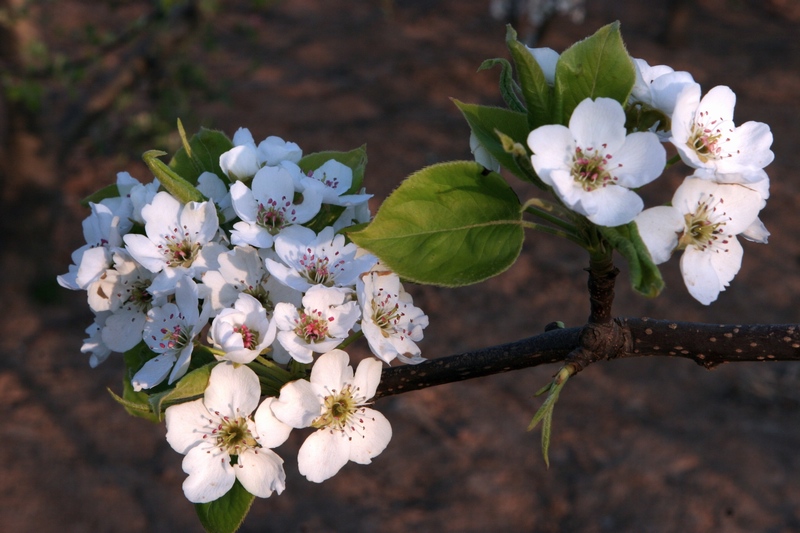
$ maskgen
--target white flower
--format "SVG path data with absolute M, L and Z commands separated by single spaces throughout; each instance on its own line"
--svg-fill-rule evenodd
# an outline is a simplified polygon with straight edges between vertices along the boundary
M 250 131 L 246 128 L 239 128 L 234 136 L 233 141 L 234 147 L 228 151 L 220 155 L 219 162 L 220 167 L 225 174 L 229 177 L 231 181 L 236 181 L 240 180 L 247 181 L 255 175 L 262 165 L 259 161 L 258 151 Z
M 175 303 L 167 303 L 160 307 L 153 307 L 148 313 L 143 332 L 143 338 L 147 346 L 158 355 L 147 362 L 132 378 L 132 384 L 135 391 L 152 388 L 164 381 L 169 374 L 169 384 L 173 383 L 187 372 L 191 359 L 195 338 L 208 321 L 210 306 L 204 305 L 201 313 L 198 307 L 199 301 L 197 284 L 189 278 L 185 277 L 176 282 Z
M 283 443 L 291 431 L 290 427 L 277 421 L 269 411 L 272 398 L 258 406 L 260 392 L 259 379 L 249 367 L 224 363 L 213 367 L 203 398 L 168 407 L 165 413 L 167 431 L 166 439 L 174 450 L 185 455 L 182 466 L 188 477 L 183 484 L 183 490 L 188 500 L 194 503 L 206 503 L 218 499 L 229 491 L 237 479 L 248 492 L 258 497 L 267 498 L 276 490 L 279 494 L 285 489 L 285 475 L 282 459 L 270 449 Z M 236 457 L 236 462 L 232 465 L 232 457 Z
M 314 352 L 323 353 L 333 349 L 346 338 L 360 316 L 360 309 L 356 301 L 346 301 L 350 293 L 347 289 L 317 285 L 308 289 L 302 300 L 303 309 L 299 310 L 290 303 L 278 303 L 275 308 L 273 319 L 278 328 L 277 339 L 292 358 L 302 363 L 312 363 Z
M 275 339 L 276 331 L 275 323 L 268 320 L 266 311 L 256 299 L 248 294 L 241 293 L 232 308 L 226 308 L 214 318 L 211 327 L 210 337 L 213 344 L 224 351 L 225 355 L 217 358 L 223 360 L 229 360 L 235 363 L 244 364 L 251 362 L 260 354 L 272 344 Z
M 129 218 L 130 210 L 119 212 L 113 208 L 120 206 L 119 198 L 115 198 L 113 202 L 106 201 L 96 204 L 90 203 L 91 214 L 82 222 L 84 237 L 87 243 L 72 253 L 73 265 L 70 265 L 68 273 L 57 277 L 58 282 L 62 287 L 73 290 L 86 289 L 89 285 L 98 280 L 111 265 L 114 250 L 122 246 L 123 235 L 131 229 L 132 223 Z
M 525 46 L 526 48 L 531 54 L 542 69 L 546 81 L 548 85 L 553 86 L 555 81 L 555 76 L 557 64 L 560 57 L 559 53 L 552 49 L 547 47 L 533 48 Z
M 480 142 L 474 132 L 470 132 L 469 145 L 470 143 L 470 149 L 476 162 L 488 169 L 499 173 L 500 167 L 500 163 Z
M 272 412 L 278 420 L 295 428 L 314 427 L 318 430 L 308 437 L 299 450 L 298 463 L 300 473 L 312 482 L 321 482 L 333 476 L 349 461 L 367 465 L 387 447 L 392 435 L 391 425 L 382 414 L 366 406 L 377 390 L 381 375 L 381 362 L 371 358 L 362 360 L 354 375 L 347 352 L 335 350 L 320 356 L 311 371 L 310 381 L 300 380 L 288 383 L 281 390 L 279 399 L 272 403 Z
M 403 288 L 399 278 L 395 273 L 371 271 L 363 274 L 358 282 L 358 301 L 362 308 L 362 330 L 372 353 L 388 364 L 396 357 L 406 363 L 416 364 L 423 361 L 420 350 L 415 343 L 423 339 L 423 330 L 428 324 L 428 318 L 420 308 L 414 306 L 411 297 Z
M 371 216 L 368 199 L 365 201 L 351 206 L 347 206 L 338 219 L 334 222 L 332 226 L 336 232 L 353 225 L 370 222 Z M 360 192 L 362 194 L 367 190 L 363 187 Z
M 130 234 L 124 236 L 124 241 L 131 256 L 151 272 L 162 274 L 154 280 L 150 290 L 155 294 L 172 290 L 179 278 L 183 275 L 194 277 L 211 268 L 217 268 L 217 256 L 226 249 L 214 241 L 219 227 L 217 213 L 213 202 L 193 202 L 183 205 L 167 192 L 160 192 L 154 197 L 153 201 L 142 209 L 146 235 Z
M 215 314 L 225 308 L 232 307 L 241 293 L 245 293 L 257 299 L 267 312 L 267 316 L 271 317 L 275 305 L 279 302 L 288 302 L 299 307 L 301 303 L 302 293 L 283 284 L 268 272 L 263 261 L 266 257 L 278 258 L 272 249 L 257 250 L 251 247 L 236 246 L 231 250 L 218 256 L 219 269 L 205 272 L 202 277 L 203 283 L 210 291 L 209 300 Z
M 232 205 L 232 201 L 230 193 L 224 182 L 215 174 L 211 172 L 203 172 L 198 178 L 197 185 L 197 189 L 206 197 L 216 205 L 223 217 L 222 222 L 231 221 L 235 216 L 235 212 Z
M 296 191 L 293 177 L 287 168 L 267 166 L 258 171 L 252 182 L 252 189 L 240 182 L 234 183 L 231 188 L 231 194 L 234 209 L 241 220 L 235 224 L 231 236 L 233 244 L 242 245 L 246 244 L 262 248 L 270 248 L 273 244 L 274 237 L 290 226 L 304 223 L 312 219 L 319 212 L 322 201 L 321 187 L 317 186 L 308 187 L 302 191 L 303 202 L 295 204 L 294 196 Z
M 131 210 L 130 219 L 140 224 L 145 224 L 140 212 L 144 206 L 151 202 L 157 193 L 160 186 L 158 179 L 154 179 L 151 183 L 145 184 L 140 183 L 137 179 L 132 177 L 128 172 L 119 172 L 117 175 L 117 187 L 121 197 L 126 197 L 130 202 Z
M 346 244 L 344 235 L 334 235 L 334 227 L 327 227 L 317 234 L 305 227 L 295 227 L 291 234 L 280 235 L 275 242 L 275 250 L 282 262 L 278 262 L 269 258 L 265 260 L 268 271 L 285 284 L 300 291 L 305 291 L 317 284 L 328 286 L 353 287 L 359 275 L 368 270 L 375 264 L 376 258 L 369 254 L 357 257 L 359 249 L 354 243 Z
M 765 242 L 768 233 L 757 217 L 765 202 L 757 192 L 744 186 L 735 184 L 719 184 L 689 176 L 676 191 L 671 206 L 656 207 L 643 211 L 636 219 L 639 232 L 656 264 L 666 261 L 675 249 L 684 249 L 680 264 L 681 270 L 687 289 L 694 298 L 707 305 L 716 300 L 720 292 L 727 287 L 740 268 L 743 254 L 743 248 L 735 236 L 747 232 Z
M 545 125 L 531 132 L 528 137 L 528 144 L 533 153 L 532 164 L 542 181 L 553 188 L 558 197 L 571 209 L 585 216 L 593 223 L 604 226 L 617 226 L 630 222 L 643 208 L 642 199 L 631 190 L 651 182 L 660 175 L 666 162 L 666 153 L 657 136 L 649 132 L 638 132 L 626 136 L 624 110 L 618 102 L 607 97 L 594 100 L 586 99 L 576 107 L 570 119 L 569 128 L 561 125 Z
M 317 169 L 309 173 L 310 177 L 320 182 L 324 187 L 322 188 L 323 198 L 323 203 L 328 204 L 342 206 L 349 206 L 362 203 L 373 196 L 369 194 L 346 194 L 352 186 L 353 172 L 351 168 L 333 159 L 330 159 Z
M 95 368 L 101 363 L 106 360 L 112 351 L 103 341 L 101 336 L 101 332 L 110 313 L 108 312 L 102 312 L 96 314 L 94 322 L 90 326 L 86 328 L 85 332 L 88 336 L 83 342 L 81 349 L 82 353 L 91 353 L 89 363 L 91 368 Z
M 690 85 L 680 92 L 672 118 L 672 136 L 670 140 L 675 146 L 684 162 L 694 168 L 711 170 L 716 175 L 736 175 L 737 183 L 750 183 L 763 180 L 763 168 L 773 161 L 774 155 L 770 149 L 773 138 L 769 126 L 763 123 L 750 121 L 736 127 L 732 121 L 736 97 L 732 90 L 725 86 L 714 87 L 700 100 L 700 86 Z M 732 182 L 730 176 L 726 179 L 713 179 L 719 182 Z
M 634 64 L 636 68 L 636 81 L 632 90 L 630 99 L 632 103 L 639 103 L 645 106 L 662 112 L 668 120 L 672 117 L 679 94 L 688 86 L 697 85 L 690 73 L 682 71 L 674 71 L 671 67 L 664 65 L 651 66 L 645 61 L 641 59 L 634 59 Z M 664 124 L 657 124 L 655 132 L 663 142 L 668 140 L 670 135 L 671 122 Z
M 302 157 L 302 150 L 296 143 L 288 142 L 277 136 L 269 136 L 258 145 L 257 154 L 258 160 L 261 165 L 272 166 L 276 166 L 285 160 L 294 163 L 298 163 Z

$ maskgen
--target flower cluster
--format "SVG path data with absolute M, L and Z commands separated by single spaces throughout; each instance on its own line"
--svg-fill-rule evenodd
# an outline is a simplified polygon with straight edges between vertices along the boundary
M 675 251 L 682 250 L 681 271 L 690 294 L 705 305 L 714 302 L 740 269 L 743 251 L 736 235 L 755 242 L 766 243 L 769 234 L 758 217 L 769 195 L 769 179 L 764 169 L 774 158 L 771 151 L 772 135 L 768 126 L 758 122 L 748 122 L 737 127 L 732 120 L 736 95 L 726 86 L 717 86 L 701 97 L 701 88 L 688 72 L 677 72 L 665 65 L 651 66 L 641 59 L 635 59 L 636 80 L 626 106 L 611 98 L 585 99 L 574 109 L 568 125 L 546 125 L 533 130 L 527 138 L 533 167 L 540 178 L 568 208 L 600 226 L 617 227 L 634 221 L 655 265 L 667 261 Z M 679 158 L 693 171 L 676 191 L 670 205 L 644 209 L 644 203 L 634 190 L 658 178 L 664 169 Z M 551 49 L 529 49 L 549 84 L 554 84 L 559 55 Z M 678 153 L 668 165 L 664 145 L 669 143 Z
M 270 449 L 284 443 L 292 428 L 317 428 L 299 452 L 299 471 L 317 483 L 331 477 L 349 461 L 366 464 L 386 447 L 391 436 L 389 421 L 366 405 L 377 389 L 383 361 L 422 362 L 418 345 L 429 320 L 403 288 L 397 275 L 383 267 L 375 257 L 346 240 L 339 230 L 370 220 L 368 198 L 354 172 L 363 172 L 363 162 L 347 166 L 354 158 L 303 154 L 298 145 L 272 136 L 257 145 L 248 129 L 241 128 L 218 158 L 218 172 L 203 171 L 189 187 L 202 201 L 181 201 L 177 188 L 157 179 L 145 185 L 124 172 L 117 175 L 117 194 L 90 203 L 91 213 L 83 225 L 86 245 L 75 251 L 69 271 L 57 279 L 66 288 L 86 291 L 95 318 L 82 349 L 94 367 L 114 352 L 144 354 L 138 364 L 128 361 L 128 402 L 174 391 L 194 370 L 205 369 L 208 376 L 202 399 L 183 398 L 165 409 L 168 443 L 184 455 L 185 493 L 190 501 L 201 504 L 223 497 L 237 481 L 250 493 L 263 498 L 284 489 L 283 461 Z M 338 349 L 363 335 L 376 358 L 363 359 L 354 375 L 347 353 Z

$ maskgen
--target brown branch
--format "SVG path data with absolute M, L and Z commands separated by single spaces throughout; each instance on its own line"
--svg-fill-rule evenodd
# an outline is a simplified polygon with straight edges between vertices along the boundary
M 766 325 L 726 325 L 680 322 L 643 318 L 639 319 L 618 319 L 614 321 L 620 328 L 627 340 L 608 359 L 651 356 L 667 356 L 687 358 L 709 369 L 724 363 L 750 361 L 800 361 L 800 324 Z M 585 341 L 582 337 L 583 328 L 569 328 L 550 331 L 537 336 L 511 343 L 431 360 L 418 364 L 384 369 L 376 398 L 479 377 L 567 360 L 568 355 Z

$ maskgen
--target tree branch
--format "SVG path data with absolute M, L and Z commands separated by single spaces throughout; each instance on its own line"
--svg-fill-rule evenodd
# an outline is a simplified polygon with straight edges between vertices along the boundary
M 663 320 L 622 318 L 615 320 L 630 341 L 623 344 L 618 351 L 606 359 L 652 356 L 669 356 L 687 358 L 709 369 L 724 363 L 750 361 L 800 361 L 800 324 L 764 325 L 728 325 L 679 322 Z M 383 371 L 381 382 L 375 397 L 383 397 L 443 384 L 562 361 L 575 349 L 581 346 L 582 326 L 551 331 L 515 342 L 427 361 L 420 364 L 388 368 Z

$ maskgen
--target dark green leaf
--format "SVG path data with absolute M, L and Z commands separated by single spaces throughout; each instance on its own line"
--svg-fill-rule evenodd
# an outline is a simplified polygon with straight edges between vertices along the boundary
M 461 111 L 480 143 L 506 168 L 525 181 L 532 181 L 530 175 L 523 171 L 517 164 L 515 156 L 506 151 L 502 141 L 497 132 L 501 132 L 515 142 L 527 147 L 527 137 L 530 131 L 528 126 L 526 114 L 512 111 L 502 108 L 463 103 L 454 99 L 455 104 Z
M 90 203 L 98 203 L 107 198 L 115 198 L 120 196 L 118 188 L 116 184 L 111 184 L 101 189 L 81 200 L 81 205 L 88 208 Z
M 625 105 L 635 82 L 635 67 L 625 48 L 619 29 L 619 23 L 615 22 L 600 29 L 594 35 L 575 44 L 562 54 L 557 65 L 555 81 L 555 109 L 554 122 L 567 125 L 574 109 L 582 101 L 587 98 L 610 97 Z
M 208 533 L 233 533 L 239 529 L 253 502 L 255 497 L 244 489 L 237 479 L 230 491 L 218 499 L 208 503 L 200 504 L 195 504 L 195 510 L 202 525 Z
M 148 401 L 153 413 L 154 413 L 160 418 L 166 403 L 179 403 L 202 398 L 208 383 L 212 365 L 206 365 L 188 373 L 179 380 L 177 382 L 173 388 L 162 392 L 150 395 Z
M 446 286 L 462 286 L 478 282 L 505 271 L 518 258 L 523 240 L 521 207 L 516 195 L 500 175 L 490 172 L 477 163 L 460 161 L 439 164 L 423 169 L 407 178 L 384 202 L 370 225 L 364 230 L 347 234 L 354 242 L 373 253 L 403 278 L 414 282 Z
M 603 237 L 628 261 L 630 279 L 633 287 L 636 291 L 648 297 L 656 297 L 665 286 L 658 267 L 654 264 L 646 247 L 639 234 L 635 221 L 626 225 L 615 227 L 609 227 L 597 226 Z
M 541 67 L 526 46 L 516 39 L 517 35 L 513 28 L 508 24 L 506 42 L 516 67 L 524 100 L 527 107 L 529 129 L 532 130 L 540 126 L 550 123 L 552 115 L 551 105 L 552 95 L 552 88 L 548 85 Z
M 226 135 L 219 131 L 203 128 L 187 142 L 185 132 L 182 133 L 183 147 L 178 150 L 168 165 L 177 175 L 182 177 L 191 184 L 197 184 L 198 177 L 204 172 L 211 172 L 222 178 L 228 179 L 219 166 L 219 159 L 222 154 L 232 149 L 234 145 Z M 181 123 L 178 130 L 183 131 Z

